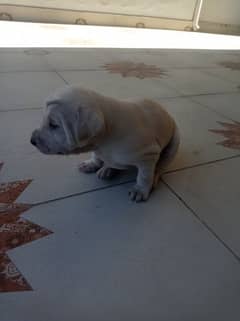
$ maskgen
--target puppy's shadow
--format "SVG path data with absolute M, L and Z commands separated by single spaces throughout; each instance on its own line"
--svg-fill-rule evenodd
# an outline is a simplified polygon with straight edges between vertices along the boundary
M 183 151 L 184 150 L 179 150 L 179 151 L 175 158 L 164 171 L 164 175 L 167 174 L 168 174 L 177 170 L 179 170 L 190 166 L 189 164 L 191 163 L 188 154 L 189 156 L 189 152 Z
M 132 181 L 136 180 L 137 174 L 137 170 L 136 168 L 133 168 L 125 170 L 120 170 L 110 179 L 104 181 L 110 183 L 114 183 L 129 182 L 134 182 Z

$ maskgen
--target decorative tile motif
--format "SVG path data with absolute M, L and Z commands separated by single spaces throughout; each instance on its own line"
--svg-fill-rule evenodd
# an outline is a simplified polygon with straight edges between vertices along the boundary
M 167 73 L 155 65 L 148 65 L 144 63 L 136 63 L 129 61 L 121 61 L 119 62 L 109 63 L 102 66 L 106 70 L 111 73 L 115 73 L 120 74 L 124 77 L 135 77 L 140 79 L 149 78 L 158 78 L 165 75 Z
M 227 139 L 218 143 L 223 146 L 228 148 L 240 150 L 240 122 L 226 123 L 228 122 L 218 122 L 220 125 L 224 127 L 224 129 L 210 129 L 209 131 L 214 133 L 219 134 L 225 137 Z
M 13 203 L 31 182 L 31 180 L 24 180 L 8 183 L 4 183 L 0 184 L 0 292 L 23 291 L 32 290 L 32 288 L 11 260 L 6 253 L 9 250 L 51 234 L 52 232 L 21 217 L 21 214 L 31 208 L 31 204 L 21 204 Z M 1 169 L 4 163 L 0 163 L 0 171 Z
M 31 286 L 29 285 L 25 279 L 18 270 L 14 264 L 6 254 L 0 254 L 0 292 L 8 292 L 25 291 L 32 290 Z
M 10 203 L 14 202 L 17 198 L 25 189 L 31 182 L 31 180 L 22 180 L 24 181 L 19 181 L 8 183 L 2 183 L 0 186 L 0 203 Z
M 232 70 L 240 70 L 240 62 L 224 61 L 226 62 L 221 62 L 220 65 L 226 68 L 228 68 Z

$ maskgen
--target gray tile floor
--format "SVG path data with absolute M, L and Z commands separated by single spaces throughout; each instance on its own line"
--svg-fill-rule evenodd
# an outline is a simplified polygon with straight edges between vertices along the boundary
M 224 62 L 240 62 L 240 52 L 164 50 L 62 49 L 53 49 L 27 51 L 22 49 L 8 51 L 0 49 L 0 162 L 3 166 L 0 172 L 0 183 L 33 179 L 27 187 L 18 192 L 16 202 L 36 205 L 21 214 L 21 218 L 53 232 L 45 237 L 33 227 L 22 233 L 17 222 L 5 219 L 10 213 L 9 207 L 14 201 L 12 192 L 4 189 L 6 185 L 0 184 L 0 300 L 1 321 L 71 321 L 80 320 L 89 321 L 158 320 L 175 321 L 184 320 L 233 321 L 240 319 L 240 203 L 239 199 L 240 181 L 240 85 L 239 70 L 223 67 Z M 77 83 L 117 98 L 136 97 L 150 97 L 161 102 L 175 118 L 179 126 L 182 139 L 178 157 L 168 169 L 159 186 L 147 203 L 135 204 L 128 199 L 128 191 L 134 179 L 134 175 L 126 173 L 110 182 L 101 182 L 93 175 L 87 176 L 77 172 L 77 163 L 89 155 L 81 155 L 73 157 L 49 157 L 39 154 L 29 143 L 30 133 L 40 121 L 45 98 L 56 88 L 67 83 Z M 104 64 L 118 64 L 131 61 L 133 68 L 142 73 L 140 78 L 130 70 L 118 69 L 119 73 L 110 73 L 104 69 Z M 165 76 L 151 77 L 150 71 L 156 67 L 165 70 Z M 145 71 L 139 70 L 141 63 L 145 64 Z M 21 277 L 30 288 L 24 288 Z M 8 255 L 8 264 L 3 260 Z

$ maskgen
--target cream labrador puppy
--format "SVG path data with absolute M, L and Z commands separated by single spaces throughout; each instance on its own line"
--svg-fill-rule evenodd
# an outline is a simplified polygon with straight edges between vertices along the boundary
M 92 152 L 92 157 L 88 160 L 81 163 L 79 167 L 80 171 L 87 173 L 97 172 L 98 177 L 103 179 L 110 178 L 118 170 L 122 170 L 132 167 L 136 167 L 138 171 L 136 184 L 129 193 L 131 199 L 138 202 L 147 200 L 153 187 L 157 184 L 163 170 L 175 156 L 179 143 L 179 134 L 173 118 L 164 110 L 160 104 L 150 100 L 118 100 L 104 96 L 89 90 L 74 86 L 68 86 L 55 93 L 48 101 L 41 126 L 32 133 L 31 143 L 43 153 L 48 154 L 78 154 L 84 152 Z

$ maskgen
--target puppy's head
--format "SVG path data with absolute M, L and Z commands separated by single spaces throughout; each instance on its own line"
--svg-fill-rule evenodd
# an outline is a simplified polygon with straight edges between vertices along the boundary
M 48 154 L 70 154 L 79 152 L 92 150 L 99 137 L 103 135 L 105 128 L 105 123 L 103 115 L 100 108 L 101 102 L 98 100 L 101 100 L 100 96 L 93 92 L 74 87 L 69 86 L 56 93 L 56 94 L 47 101 L 43 119 L 40 128 L 33 131 L 31 138 L 31 143 L 43 153 Z

